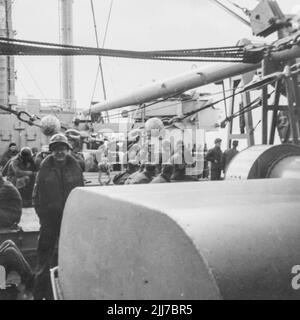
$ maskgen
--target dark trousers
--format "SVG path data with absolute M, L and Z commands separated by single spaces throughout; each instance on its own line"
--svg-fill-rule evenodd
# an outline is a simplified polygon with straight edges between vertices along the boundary
M 5 240 L 0 246 L 0 265 L 4 267 L 7 275 L 11 272 L 14 271 L 20 275 L 22 283 L 27 287 L 32 283 L 33 274 L 31 269 L 21 252 L 14 242 L 10 240 Z
M 211 170 L 211 178 L 212 182 L 214 180 L 220 180 L 221 178 L 221 170 L 219 170 L 213 169 L 215 170 Z
M 60 232 L 61 218 L 54 217 L 56 218 L 54 220 L 53 217 L 50 219 L 41 219 L 40 223 L 41 225 L 40 233 L 38 242 L 37 255 L 37 266 L 35 276 L 35 282 L 33 294 L 35 300 L 40 300 L 44 299 L 49 300 L 53 299 L 53 295 L 51 286 L 50 273 L 49 269 L 57 265 L 57 260 L 55 259 L 57 256 L 56 251 L 56 247 Z

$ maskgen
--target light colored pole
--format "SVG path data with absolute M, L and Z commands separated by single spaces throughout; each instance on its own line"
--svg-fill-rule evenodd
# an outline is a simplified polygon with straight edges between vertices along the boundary
M 74 96 L 74 74 L 73 57 L 69 56 L 64 56 L 60 58 L 60 93 L 61 99 L 69 110 L 73 106 Z M 61 44 L 68 45 L 73 45 L 73 0 L 59 0 L 59 18 L 60 40 Z

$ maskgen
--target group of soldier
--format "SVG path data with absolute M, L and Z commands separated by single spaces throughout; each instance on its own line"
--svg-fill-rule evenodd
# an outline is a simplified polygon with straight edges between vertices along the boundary
M 75 144 L 71 144 L 67 137 L 63 134 L 55 134 L 51 138 L 48 146 L 40 151 L 24 147 L 18 152 L 16 144 L 11 143 L 7 152 L 2 156 L 0 176 L 0 227 L 11 227 L 19 223 L 22 212 L 22 206 L 34 206 L 40 222 L 40 231 L 37 249 L 37 265 L 35 274 L 28 269 L 28 265 L 20 252 L 11 241 L 0 245 L 0 263 L 5 264 L 2 257 L 9 257 L 7 261 L 11 261 L 19 266 L 20 272 L 24 274 L 25 283 L 33 288 L 33 295 L 35 299 L 52 299 L 52 294 L 49 269 L 57 264 L 56 246 L 59 236 L 64 207 L 69 194 L 76 187 L 84 186 L 83 172 L 84 168 L 84 160 Z M 125 170 L 116 175 L 112 181 L 115 185 L 156 183 L 164 183 L 186 181 L 198 181 L 197 177 L 186 174 L 186 170 L 188 166 L 192 167 L 195 163 L 190 150 L 184 144 L 180 139 L 173 148 L 170 143 L 165 143 L 156 158 L 157 161 L 152 162 L 149 146 L 137 145 L 130 149 L 126 156 L 128 160 Z M 221 148 L 221 139 L 216 139 L 214 148 L 210 149 L 206 155 L 206 161 L 211 162 L 211 180 L 220 180 L 221 172 L 237 152 L 237 142 L 233 142 L 233 148 L 222 153 Z M 107 148 L 102 148 L 103 156 L 98 164 L 99 178 L 100 184 L 107 184 L 111 183 L 110 172 L 110 166 L 107 155 Z M 108 179 L 103 183 L 103 174 L 106 174 Z
M 38 160 L 38 154 L 34 159 L 31 149 L 27 147 L 23 148 L 6 163 L 2 171 L 7 177 L 6 182 L 0 173 L 0 198 L 4 198 L 0 205 L 0 218 L 4 221 L 5 215 L 16 214 L 18 223 L 22 212 L 22 200 L 21 196 L 27 196 L 32 190 L 33 185 L 32 199 L 35 210 L 39 218 L 40 226 L 40 230 L 37 248 L 37 265 L 35 275 L 30 272 L 31 278 L 24 268 L 29 265 L 24 264 L 24 258 L 9 241 L 1 245 L 0 258 L 5 261 L 0 262 L 6 267 L 11 269 L 13 264 L 16 269 L 22 269 L 27 277 L 23 279 L 28 287 L 28 277 L 32 280 L 30 284 L 33 288 L 33 295 L 34 299 L 51 299 L 52 295 L 50 277 L 49 271 L 52 266 L 57 264 L 55 251 L 60 229 L 64 206 L 68 196 L 75 187 L 84 186 L 83 173 L 79 163 L 70 153 L 71 147 L 66 137 L 62 134 L 56 134 L 50 139 L 48 156 L 40 162 L 34 160 Z M 10 149 L 14 149 L 15 145 L 10 145 Z
M 221 144 L 222 140 L 220 138 L 216 138 L 218 139 L 215 139 L 215 146 L 207 152 L 205 159 L 209 162 L 211 163 L 210 168 L 210 180 L 221 180 L 221 176 L 222 172 L 226 172 L 229 164 L 234 157 L 238 152 L 237 148 L 238 146 L 238 141 L 236 140 L 233 141 L 233 147 L 229 149 L 228 149 L 224 152 L 222 152 L 221 148 Z

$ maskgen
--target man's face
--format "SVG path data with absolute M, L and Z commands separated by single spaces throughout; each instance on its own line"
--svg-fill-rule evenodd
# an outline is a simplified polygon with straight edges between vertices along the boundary
M 58 162 L 64 162 L 66 159 L 67 155 L 69 151 L 69 150 L 66 145 L 63 144 L 59 144 L 55 146 L 52 152 L 54 159 Z
M 217 145 L 215 146 L 220 148 L 221 146 L 221 142 L 217 142 L 216 144 Z

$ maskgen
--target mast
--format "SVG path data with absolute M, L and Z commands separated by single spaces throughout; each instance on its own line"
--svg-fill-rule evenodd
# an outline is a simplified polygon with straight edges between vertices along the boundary
M 74 105 L 74 74 L 73 57 L 68 56 L 64 56 L 60 58 L 60 93 L 61 99 L 68 110 L 75 106 Z M 60 40 L 61 44 L 73 45 L 73 0 L 59 0 L 59 18 Z

